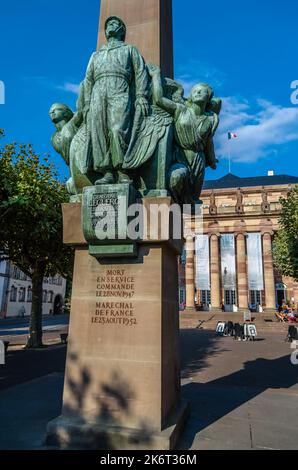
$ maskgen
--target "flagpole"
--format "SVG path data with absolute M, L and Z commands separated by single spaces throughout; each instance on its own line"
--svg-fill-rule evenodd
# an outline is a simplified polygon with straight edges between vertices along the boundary
M 229 175 L 231 172 L 231 141 L 230 143 L 231 139 L 228 139 L 228 145 L 229 161 Z

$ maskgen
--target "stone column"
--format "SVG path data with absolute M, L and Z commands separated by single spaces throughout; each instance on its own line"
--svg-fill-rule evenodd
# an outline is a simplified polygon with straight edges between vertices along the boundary
M 241 309 L 248 309 L 248 285 L 247 272 L 246 255 L 245 236 L 242 232 L 236 235 L 237 259 L 237 276 L 238 306 Z
M 221 303 L 220 292 L 220 280 L 219 257 L 219 238 L 217 234 L 212 234 L 210 238 L 210 247 L 211 269 L 211 304 L 212 308 L 219 308 Z
M 263 236 L 263 251 L 264 265 L 265 297 L 266 309 L 275 310 L 276 306 L 275 291 L 275 285 L 273 264 L 272 251 L 272 246 L 271 233 L 266 232 Z
M 186 236 L 186 243 L 185 247 L 186 253 L 185 276 L 186 294 L 186 309 L 195 309 L 195 292 L 194 269 L 194 257 L 195 253 L 194 248 L 194 240 L 193 236 Z

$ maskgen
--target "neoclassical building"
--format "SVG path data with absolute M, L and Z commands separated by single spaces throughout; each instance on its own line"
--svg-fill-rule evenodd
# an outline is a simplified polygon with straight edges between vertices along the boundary
M 276 175 L 272 172 L 268 172 L 268 176 L 242 178 L 229 174 L 220 179 L 206 181 L 202 192 L 203 212 L 202 229 L 197 233 L 195 217 L 185 218 L 186 232 L 185 254 L 181 257 L 180 270 L 180 306 L 191 309 L 199 306 L 204 309 L 219 309 L 224 303 L 226 311 L 237 311 L 246 310 L 252 304 L 261 310 L 273 310 L 284 300 L 298 306 L 298 284 L 291 279 L 283 277 L 274 269 L 271 251 L 274 234 L 279 230 L 278 221 L 281 209 L 280 197 L 287 197 L 288 192 L 298 183 L 298 178 L 286 175 Z M 186 235 L 191 230 L 192 235 Z
M 0 260 L 0 318 L 14 317 L 19 316 L 27 316 L 31 314 L 32 296 L 32 280 L 18 268 L 9 261 Z M 66 280 L 58 275 L 53 277 L 45 277 L 43 281 L 42 315 L 62 313 L 62 309 L 64 304 L 66 288 Z

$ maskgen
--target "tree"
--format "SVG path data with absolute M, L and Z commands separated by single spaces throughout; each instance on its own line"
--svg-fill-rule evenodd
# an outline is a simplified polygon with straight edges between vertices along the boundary
M 42 347 L 42 288 L 44 276 L 52 276 L 58 274 L 70 279 L 73 263 L 73 250 L 63 245 L 62 236 L 62 224 L 61 203 L 67 202 L 67 193 L 64 185 L 58 181 L 58 175 L 53 165 L 48 163 L 48 158 L 42 159 L 34 153 L 32 145 L 18 145 L 14 143 L 0 147 L 0 252 L 32 279 L 32 307 L 27 348 Z
M 292 190 L 290 191 L 287 199 L 281 197 L 282 210 L 279 222 L 280 224 L 280 229 L 273 243 L 273 255 L 274 263 L 279 272 L 285 276 L 293 277 L 298 282 L 298 185 Z

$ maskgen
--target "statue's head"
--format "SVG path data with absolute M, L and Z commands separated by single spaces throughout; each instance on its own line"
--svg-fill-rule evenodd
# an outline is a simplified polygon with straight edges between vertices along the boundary
M 125 41 L 126 33 L 126 26 L 124 22 L 119 17 L 115 16 L 108 17 L 105 23 L 105 35 L 107 39 L 114 37 L 122 41 Z
M 51 119 L 54 124 L 56 124 L 62 121 L 64 121 L 68 122 L 73 117 L 73 113 L 71 109 L 66 105 L 61 103 L 54 103 L 51 107 L 49 111 L 49 114 Z
M 189 99 L 190 102 L 202 105 L 202 104 L 206 106 L 211 100 L 213 98 L 214 94 L 213 90 L 208 84 L 204 83 L 199 83 L 194 86 L 191 90 L 190 94 Z

